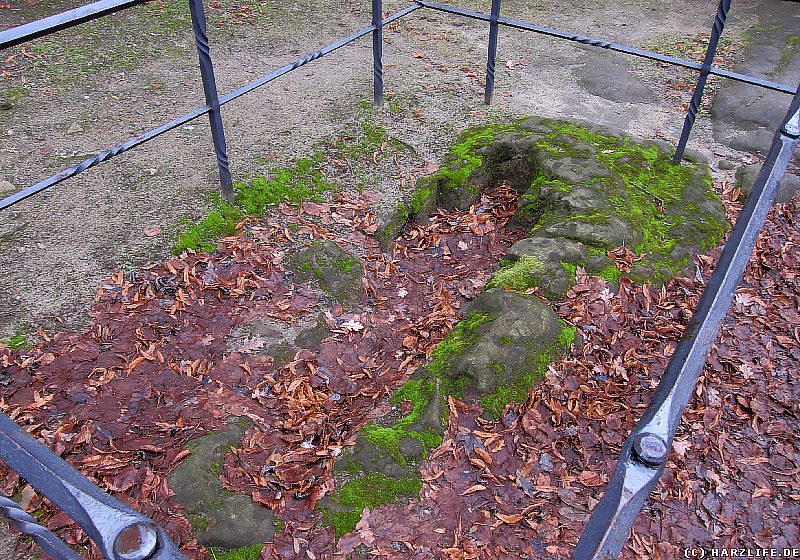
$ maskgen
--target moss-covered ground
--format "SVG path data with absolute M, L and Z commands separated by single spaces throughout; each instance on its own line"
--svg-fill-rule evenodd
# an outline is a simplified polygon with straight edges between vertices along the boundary
M 212 560 L 260 560 L 263 547 L 263 545 L 252 545 L 254 546 L 242 547 L 226 551 L 220 551 L 213 549 L 210 550 Z
M 399 478 L 389 477 L 379 473 L 371 473 L 350 481 L 345 484 L 333 494 L 332 500 L 337 505 L 336 509 L 330 508 L 322 510 L 325 523 L 333 527 L 337 537 L 354 530 L 364 508 L 374 508 L 387 503 L 395 502 L 399 497 L 412 498 L 418 494 L 422 486 L 422 482 L 419 477 Z
M 239 182 L 234 185 L 235 203 L 230 204 L 215 196 L 212 208 L 204 218 L 195 222 L 185 221 L 173 247 L 173 253 L 179 254 L 189 249 L 204 251 L 212 251 L 216 245 L 215 240 L 220 237 L 232 234 L 238 224 L 248 216 L 261 217 L 267 208 L 284 202 L 298 204 L 307 201 L 322 201 L 325 193 L 335 189 L 336 185 L 326 179 L 321 170 L 323 159 L 322 152 L 318 152 L 311 158 L 300 158 L 293 165 L 276 169 L 270 177 L 255 177 L 247 183 Z

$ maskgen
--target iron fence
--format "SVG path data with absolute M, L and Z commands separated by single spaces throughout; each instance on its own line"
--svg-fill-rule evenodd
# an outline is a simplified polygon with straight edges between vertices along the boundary
M 383 103 L 382 27 L 423 8 L 488 22 L 489 31 L 484 102 L 492 103 L 499 27 L 504 26 L 686 68 L 700 72 L 673 159 L 679 165 L 695 120 L 709 75 L 715 75 L 794 96 L 785 118 L 775 133 L 772 146 L 692 318 L 645 413 L 624 442 L 618 464 L 573 553 L 574 560 L 606 560 L 619 556 L 634 522 L 663 471 L 679 423 L 751 255 L 793 151 L 800 141 L 800 89 L 712 66 L 732 0 L 720 0 L 703 62 L 696 62 L 547 27 L 543 27 L 501 16 L 501 0 L 492 0 L 489 14 L 424 0 L 418 0 L 385 18 L 381 0 L 372 0 L 372 24 L 277 69 L 225 95 L 218 96 L 202 0 L 188 0 L 206 104 L 42 180 L 0 200 L 0 211 L 199 117 L 208 114 L 219 173 L 221 195 L 228 201 L 234 197 L 220 107 L 290 72 L 372 33 L 374 104 Z M 85 530 L 108 560 L 186 560 L 166 533 L 149 519 L 110 496 L 0 412 L 0 458 Z M 0 51 L 147 2 L 143 0 L 104 0 L 0 32 Z M 0 512 L 57 560 L 79 560 L 79 556 L 10 499 L 0 496 Z

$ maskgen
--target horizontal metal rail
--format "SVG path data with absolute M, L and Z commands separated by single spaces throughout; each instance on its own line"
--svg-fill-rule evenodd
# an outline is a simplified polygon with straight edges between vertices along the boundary
M 0 50 L 4 49 L 91 21 L 122 10 L 145 3 L 149 0 L 100 0 L 100 1 L 70 10 L 48 17 L 12 28 L 8 30 L 0 31 Z
M 499 17 L 497 21 L 499 25 L 533 32 L 590 46 L 632 55 L 656 61 L 700 71 L 702 70 L 702 64 L 697 62 L 603 40 L 572 33 L 553 28 L 539 26 L 518 20 L 503 17 Z M 709 73 L 737 81 L 788 94 L 795 94 L 798 89 L 791 86 L 777 83 L 767 80 L 714 67 L 710 67 Z M 431 9 L 458 15 L 491 23 L 491 14 L 464 9 L 426 0 L 415 0 L 420 4 Z
M 72 166 L 0 200 L 0 211 L 53 186 L 68 178 L 73 177 L 112 158 L 210 112 L 208 105 L 194 110 L 146 132 L 138 137 L 128 140 Z M 256 80 L 229 93 L 219 97 L 220 107 L 290 72 L 324 56 L 364 36 L 373 31 L 374 26 L 370 25 L 348 36 L 283 66 Z M 419 4 L 412 4 L 384 19 L 384 26 L 420 8 Z
M 205 106 L 194 110 L 146 132 L 138 137 L 127 140 L 115 146 L 92 157 L 88 158 L 45 179 L 8 196 L 0 201 L 0 210 L 10 207 L 20 201 L 51 187 L 68 178 L 73 177 L 112 158 L 193 120 L 209 112 L 209 108 Z
M 285 65 L 262 77 L 248 84 L 220 97 L 220 105 L 223 105 L 272 81 L 277 78 L 338 49 L 370 33 L 375 29 L 375 25 L 370 25 L 327 46 Z M 383 20 L 383 26 L 387 25 L 422 7 L 416 3 L 402 9 Z

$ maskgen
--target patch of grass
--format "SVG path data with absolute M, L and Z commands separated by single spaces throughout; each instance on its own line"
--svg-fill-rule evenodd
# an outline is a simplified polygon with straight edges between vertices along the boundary
M 381 505 L 395 502 L 401 497 L 407 497 L 412 498 L 417 495 L 422 487 L 422 481 L 419 477 L 401 478 L 394 478 L 378 473 L 371 473 L 350 481 L 332 495 L 331 501 L 338 505 L 337 509 L 323 508 L 323 517 L 326 523 L 333 527 L 337 538 L 354 530 L 365 507 L 372 509 Z
M 507 404 L 524 402 L 527 398 L 533 384 L 543 378 L 548 366 L 552 363 L 572 345 L 577 331 L 575 326 L 565 326 L 561 331 L 557 339 L 548 347 L 529 358 L 529 371 L 519 377 L 511 384 L 499 384 L 494 392 L 483 397 L 481 401 L 484 411 L 494 418 L 499 418 Z M 496 364 L 502 368 L 503 364 Z M 491 364 L 494 369 L 495 364 Z
M 246 546 L 226 551 L 221 551 L 217 549 L 211 549 L 212 557 L 213 560 L 260 560 L 262 551 L 264 546 L 263 544 L 256 544 L 258 545 Z
M 293 166 L 277 168 L 270 177 L 254 177 L 249 183 L 239 182 L 234 185 L 236 200 L 235 205 L 228 204 L 215 195 L 212 210 L 203 218 L 195 222 L 183 219 L 177 239 L 172 249 L 174 254 L 180 254 L 189 249 L 210 253 L 216 246 L 215 239 L 235 233 L 236 226 L 247 216 L 262 217 L 267 208 L 284 202 L 296 204 L 311 200 L 321 202 L 325 193 L 335 189 L 336 185 L 325 178 L 321 171 L 322 153 L 317 151 L 312 158 L 300 158 Z

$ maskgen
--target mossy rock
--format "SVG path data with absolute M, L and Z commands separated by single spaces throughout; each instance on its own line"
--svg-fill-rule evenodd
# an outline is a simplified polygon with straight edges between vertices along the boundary
M 333 299 L 346 308 L 351 309 L 357 306 L 363 293 L 362 279 L 363 273 L 363 264 L 360 259 L 342 250 L 336 243 L 327 240 L 315 243 L 300 250 L 286 260 L 286 266 L 295 276 L 296 281 L 303 282 L 316 281 L 322 290 L 329 293 Z
M 271 512 L 252 501 L 250 496 L 231 492 L 223 488 L 220 478 L 225 456 L 231 448 L 239 444 L 249 421 L 231 418 L 225 431 L 213 432 L 189 442 L 190 455 L 168 477 L 168 483 L 174 494 L 173 500 L 184 506 L 186 514 L 191 521 L 199 543 L 216 549 L 229 550 L 257 545 L 270 539 L 274 534 L 275 521 Z
M 511 247 L 506 255 L 506 264 L 490 281 L 489 286 L 500 286 L 514 290 L 523 291 L 534 285 L 539 287 L 544 296 L 552 300 L 560 299 L 575 282 L 576 266 L 572 263 L 582 263 L 589 273 L 600 275 L 610 273 L 610 279 L 616 279 L 615 273 L 619 272 L 609 258 L 603 254 L 591 254 L 587 245 L 573 239 L 541 237 L 537 236 L 518 241 Z
M 472 314 L 492 318 L 475 328 L 473 342 L 459 353 L 445 373 L 448 379 L 458 384 L 462 399 L 468 401 L 480 401 L 486 416 L 497 418 L 508 403 L 525 401 L 533 384 L 543 378 L 548 366 L 564 353 L 572 344 L 577 330 L 564 324 L 549 305 L 538 300 L 497 289 L 489 289 L 477 297 L 469 308 Z
M 363 507 L 407 500 L 418 483 L 417 467 L 440 442 L 447 424 L 447 396 L 481 403 L 486 417 L 499 418 L 508 403 L 525 401 L 533 383 L 542 378 L 549 366 L 573 344 L 578 329 L 563 323 L 548 305 L 521 292 L 537 286 L 548 298 L 561 298 L 574 283 L 578 265 L 615 282 L 621 273 L 607 255 L 608 250 L 624 245 L 641 257 L 629 276 L 640 281 L 658 282 L 687 269 L 691 252 L 716 247 L 729 227 L 722 204 L 713 192 L 706 164 L 694 156 L 694 162 L 672 164 L 669 146 L 656 142 L 636 140 L 619 131 L 562 121 L 526 117 L 513 124 L 487 126 L 466 130 L 451 148 L 441 169 L 421 182 L 440 206 L 450 209 L 467 209 L 483 189 L 505 182 L 521 193 L 521 202 L 512 224 L 529 229 L 530 237 L 513 245 L 502 268 L 492 278 L 487 289 L 469 306 L 469 313 L 433 351 L 430 360 L 391 396 L 392 412 L 364 426 L 353 448 L 346 450 L 335 466 L 336 492 L 323 504 L 326 522 L 334 524 L 338 535 L 354 528 Z M 414 212 L 405 204 L 400 207 L 398 222 L 405 222 Z
M 422 220 L 436 209 L 437 201 L 437 188 L 435 182 L 428 176 L 419 179 L 407 199 L 399 202 L 392 208 L 377 209 L 376 215 L 379 229 L 374 234 L 385 251 L 398 236 L 405 225 L 411 220 Z
M 394 406 L 389 413 L 367 424 L 358 436 L 354 446 L 346 449 L 335 465 L 334 476 L 338 490 L 320 503 L 325 523 L 332 524 L 338 536 L 354 529 L 364 507 L 373 507 L 386 503 L 403 503 L 416 496 L 421 486 L 417 466 L 441 443 L 447 424 L 447 396 L 482 403 L 487 417 L 498 417 L 508 403 L 525 401 L 533 383 L 542 377 L 548 365 L 570 346 L 575 336 L 575 328 L 566 326 L 549 306 L 537 300 L 499 290 L 489 290 L 477 298 L 470 308 L 470 313 L 434 350 L 428 363 L 416 370 L 410 379 L 391 396 L 389 403 Z
M 626 245 L 640 258 L 629 276 L 636 281 L 659 284 L 673 276 L 688 273 L 691 254 L 718 246 L 729 227 L 722 203 L 713 190 L 707 164 L 696 154 L 682 164 L 672 164 L 670 146 L 662 142 L 636 139 L 616 130 L 591 124 L 526 117 L 513 124 L 487 126 L 466 130 L 451 148 L 444 165 L 430 180 L 438 186 L 437 199 L 446 206 L 467 208 L 482 189 L 505 182 L 521 193 L 521 202 L 511 224 L 529 229 L 531 237 L 542 241 L 519 245 L 509 256 L 509 268 L 525 257 L 521 270 L 502 270 L 492 285 L 521 291 L 538 285 L 548 297 L 560 298 L 574 282 L 574 271 L 579 265 L 616 282 L 621 272 L 605 257 L 607 250 Z M 512 280 L 513 284 L 503 284 L 501 276 Z M 556 247 L 568 249 L 561 255 Z M 533 268 L 534 258 L 541 266 Z

